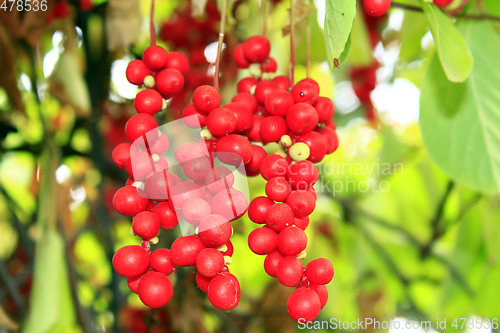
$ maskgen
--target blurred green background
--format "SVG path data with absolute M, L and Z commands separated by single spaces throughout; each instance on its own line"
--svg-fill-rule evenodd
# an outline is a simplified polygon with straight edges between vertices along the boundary
M 329 68 L 323 35 L 325 9 L 330 0 L 298 1 L 299 23 L 296 27 L 296 81 L 306 77 L 307 30 L 310 26 L 310 76 L 321 84 L 321 95 L 333 98 L 336 109 L 335 119 L 341 147 L 322 162 L 317 207 L 306 232 L 309 240 L 305 262 L 321 256 L 333 261 L 336 278 L 328 285 L 329 299 L 318 320 L 372 318 L 379 320 L 423 321 L 447 318 L 447 329 L 429 328 L 412 332 L 499 332 L 493 328 L 452 327 L 455 318 L 500 318 L 500 206 L 498 200 L 500 166 L 500 106 L 499 25 L 480 19 L 466 19 L 459 15 L 500 15 L 500 7 L 496 0 L 455 1 L 451 9 L 473 57 L 474 69 L 465 83 L 450 83 L 444 74 L 424 12 L 394 8 L 380 19 L 366 18 L 359 6 L 351 37 L 350 58 L 333 74 Z M 135 112 L 131 103 L 136 91 L 125 79 L 125 66 L 149 45 L 148 13 L 151 1 L 126 0 L 49 2 L 47 12 L 0 12 L 0 332 L 18 331 L 31 333 L 74 332 L 296 332 L 298 328 L 285 312 L 289 290 L 263 272 L 263 258 L 252 254 L 247 245 L 247 235 L 256 227 L 246 216 L 234 224 L 235 233 L 231 240 L 235 247 L 231 271 L 241 282 L 242 298 L 238 307 L 228 313 L 212 308 L 206 296 L 196 287 L 194 268 L 179 269 L 172 275 L 174 298 L 164 309 L 148 310 L 111 268 L 111 258 L 118 247 L 139 242 L 129 231 L 131 220 L 114 212 L 110 201 L 115 191 L 123 185 L 128 175 L 114 166 L 110 157 L 112 148 L 125 140 L 123 130 L 126 119 Z M 193 69 L 187 87 L 209 82 L 218 30 L 218 14 L 212 1 L 198 19 L 190 19 L 190 2 L 180 0 L 156 0 L 155 19 L 160 44 L 170 50 L 178 49 L 188 55 Z M 236 79 L 248 76 L 248 71 L 237 72 L 228 50 L 248 37 L 262 32 L 264 12 L 257 0 L 230 1 L 225 54 L 221 63 L 223 101 L 229 102 L 236 93 Z M 280 74 L 287 76 L 290 56 L 288 36 L 283 37 L 282 28 L 287 25 L 288 1 L 271 1 L 266 30 Z M 189 103 L 191 90 L 185 89 L 157 119 L 162 123 L 178 118 L 184 106 Z M 264 194 L 265 182 L 260 176 L 248 179 L 252 198 Z M 180 231 L 161 231 L 159 246 L 169 246 Z M 408 0 L 399 2 L 418 7 L 420 2 Z M 409 330 L 381 329 L 386 332 L 401 332 Z M 354 333 L 362 329 L 337 329 Z

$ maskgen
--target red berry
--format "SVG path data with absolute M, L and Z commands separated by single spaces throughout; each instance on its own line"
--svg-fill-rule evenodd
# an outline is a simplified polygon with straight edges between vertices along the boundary
M 183 119 L 186 125 L 191 128 L 196 128 L 194 129 L 205 127 L 207 123 L 207 116 L 199 111 L 193 104 L 188 104 L 183 111 Z
M 248 77 L 240 80 L 237 85 L 237 91 L 239 94 L 242 93 L 250 93 L 252 88 L 258 84 L 258 82 L 255 78 L 249 77 Z
M 151 154 L 163 155 L 168 149 L 170 144 L 169 140 L 166 135 L 162 134 L 158 138 L 154 143 L 154 144 L 149 146 L 149 147 Z
M 182 214 L 185 220 L 189 223 L 196 226 L 200 224 L 201 220 L 206 216 L 211 215 L 212 211 L 210 204 L 206 201 L 202 199 L 198 198 L 192 198 L 185 203 L 182 208 Z
M 313 106 L 316 110 L 318 114 L 318 121 L 319 123 L 323 123 L 329 120 L 333 117 L 334 113 L 334 107 L 332 102 L 330 98 L 320 96 L 317 99 L 314 103 Z
M 278 236 L 277 244 L 279 252 L 285 256 L 294 256 L 298 254 L 306 248 L 307 244 L 307 237 L 303 230 L 299 228 L 294 226 L 290 226 L 282 230 Z
M 139 275 L 139 276 L 127 278 L 127 284 L 129 288 L 133 293 L 137 294 L 138 292 L 138 285 L 139 281 L 142 276 L 143 275 Z
M 157 236 L 160 230 L 160 222 L 158 217 L 152 212 L 145 211 L 136 215 L 132 223 L 132 228 L 134 233 L 144 239 L 149 239 L 153 238 Z
M 297 84 L 306 83 L 310 84 L 314 87 L 314 91 L 317 96 L 319 96 L 320 91 L 320 87 L 318 83 L 313 79 L 309 78 L 305 78 L 297 83 Z
M 199 111 L 204 113 L 208 113 L 215 109 L 220 107 L 221 101 L 221 97 L 218 91 L 213 86 L 204 85 L 195 89 L 193 93 L 193 103 Z
M 276 154 L 271 154 L 264 158 L 261 165 L 260 169 L 262 177 L 266 180 L 276 177 L 284 177 L 286 176 L 289 165 L 286 159 Z
M 173 243 L 170 250 L 170 254 L 173 264 L 178 267 L 195 266 L 197 256 L 205 247 L 201 241 L 198 236 L 192 235 L 187 236 L 183 236 L 176 239 Z
M 234 308 L 238 305 L 241 296 L 240 293 L 240 287 L 236 277 L 230 273 L 220 273 L 213 277 L 210 282 L 208 289 L 207 295 L 209 300 L 214 307 L 221 310 L 228 311 Z
M 235 48 L 233 52 L 233 58 L 238 68 L 247 68 L 250 66 L 250 62 L 246 59 L 245 54 L 244 56 L 243 44 L 238 44 Z
M 313 290 L 318 296 L 320 300 L 321 308 L 322 310 L 326 304 L 328 300 L 328 292 L 327 288 L 323 285 L 321 285 L 311 284 L 313 283 L 309 284 L 309 289 Z
M 255 91 L 255 95 L 254 93 L 256 99 L 259 104 L 264 105 L 267 98 L 270 94 L 279 88 L 271 81 L 262 81 L 257 84 Z
M 259 142 L 261 141 L 260 134 L 260 126 L 264 118 L 260 115 L 254 114 L 253 119 L 253 124 L 251 128 L 247 129 L 244 133 L 248 138 L 250 140 L 255 142 Z
M 223 166 L 215 166 L 210 172 L 206 174 L 205 181 L 206 188 L 212 193 L 216 194 L 233 186 L 235 178 L 233 173 L 227 168 Z
M 149 75 L 150 75 L 150 71 L 146 66 L 142 60 L 132 60 L 128 65 L 126 71 L 126 76 L 128 81 L 133 84 L 139 86 L 143 85 L 144 78 Z
M 286 202 L 292 209 L 295 216 L 299 218 L 305 217 L 309 215 L 314 211 L 315 205 L 316 200 L 313 194 L 308 191 L 296 190 L 291 193 Z
M 113 206 L 117 212 L 123 215 L 132 217 L 135 216 L 146 209 L 149 201 L 146 196 L 145 192 L 135 187 L 131 186 L 124 186 L 118 190 L 115 194 L 113 198 Z
M 278 88 L 282 90 L 289 91 L 289 89 L 290 79 L 286 76 L 278 76 L 274 78 L 273 77 L 272 81 Z
M 139 281 L 138 288 L 138 293 L 139 297 L 143 303 L 149 307 L 154 308 L 159 308 L 165 306 L 170 300 L 173 294 L 173 289 L 172 284 L 166 275 L 156 272 L 150 272 L 143 275 Z
M 173 273 L 176 269 L 176 265 L 172 262 L 170 250 L 161 248 L 163 249 L 158 249 L 151 253 L 151 261 L 150 265 L 153 270 L 164 274 L 167 276 Z
M 196 182 L 200 181 L 205 180 L 206 175 L 212 170 L 212 166 L 211 162 L 209 158 L 205 156 L 199 156 L 184 162 L 182 166 L 185 174 L 188 178 Z
M 138 114 L 131 117 L 127 122 L 125 126 L 125 133 L 129 142 L 130 142 L 137 146 L 143 146 L 147 143 L 140 139 L 141 137 L 146 136 L 146 140 L 148 145 L 153 145 L 158 137 L 158 125 L 155 119 L 151 115 L 147 114 Z
M 167 61 L 166 68 L 170 69 L 174 69 L 178 71 L 183 74 L 186 73 L 189 68 L 189 64 L 188 60 L 185 55 L 181 53 L 176 51 L 172 51 L 168 56 Z
M 299 283 L 301 278 L 303 274 L 303 266 L 301 262 L 296 258 L 292 256 L 284 256 L 284 258 L 280 260 L 277 266 L 276 271 L 276 277 L 280 283 L 287 287 L 291 287 L 295 286 Z
M 209 156 L 206 146 L 200 143 L 196 142 L 187 142 L 179 147 L 176 152 L 176 159 L 181 166 L 185 161 L 201 156 Z
M 260 136 L 264 144 L 271 142 L 279 142 L 282 136 L 287 134 L 287 125 L 285 119 L 281 117 L 277 116 L 270 116 L 263 119 L 260 125 Z
M 266 223 L 269 228 L 279 233 L 280 232 L 287 227 L 292 226 L 294 221 L 294 214 L 291 207 L 284 203 L 278 203 L 268 208 L 266 216 Z
M 307 134 L 308 133 L 315 129 L 318 123 L 318 114 L 316 110 L 310 104 L 304 103 L 298 103 L 293 106 L 288 110 L 288 114 L 286 116 L 286 122 L 288 127 L 294 134 L 299 135 Z
M 278 202 L 285 202 L 291 192 L 290 185 L 287 180 L 283 177 L 274 177 L 269 180 L 266 185 L 265 188 L 266 195 L 272 200 Z
M 207 118 L 207 127 L 210 132 L 215 136 L 220 137 L 224 136 L 234 131 L 236 127 L 237 123 L 237 119 L 233 112 L 229 109 L 225 108 L 216 108 L 210 112 Z
M 224 252 L 222 252 L 223 256 L 227 256 L 231 257 L 233 255 L 234 249 L 234 248 L 231 241 L 227 241 L 229 242 L 225 244 L 227 246 L 227 250 Z
M 218 247 L 223 245 L 227 243 L 230 238 L 232 233 L 232 229 L 231 225 L 228 220 L 224 217 L 220 215 L 213 214 L 207 216 L 203 218 L 199 226 L 199 237 L 203 245 L 207 247 Z
M 216 249 L 212 248 L 206 248 L 199 253 L 195 263 L 199 273 L 207 277 L 213 277 L 223 268 L 224 264 L 224 258 L 220 251 Z
M 302 142 L 306 144 L 310 148 L 310 152 L 308 160 L 314 163 L 318 163 L 323 159 L 326 154 L 328 146 L 326 138 L 321 134 L 315 131 L 313 131 L 306 134 L 301 135 L 297 140 L 297 142 Z
M 154 162 L 147 152 L 148 151 L 142 151 L 133 155 L 126 165 L 126 170 L 129 176 L 133 177 L 135 181 L 141 181 L 145 180 L 148 175 L 153 172 L 153 168 Z
M 181 72 L 175 69 L 169 69 L 165 69 L 160 72 L 156 77 L 155 85 L 155 89 L 160 93 L 162 97 L 166 99 L 170 99 L 174 95 L 180 92 L 184 86 L 184 77 Z
M 319 175 L 318 169 L 316 167 L 312 162 L 308 161 L 299 161 L 289 166 L 287 174 L 287 178 L 291 185 L 293 189 L 305 190 L 314 185 L 318 181 Z
M 307 322 L 312 321 L 317 318 L 321 309 L 321 305 L 320 300 L 318 296 L 313 290 L 305 288 L 301 288 L 295 290 L 289 297 L 287 303 L 287 309 L 289 314 L 292 319 L 296 321 Z
M 214 196 L 212 203 L 212 210 L 214 214 L 218 214 L 231 221 L 236 219 L 244 215 L 248 207 L 248 203 L 247 199 L 243 193 L 233 188 L 229 188 L 231 189 L 221 191 Z
M 248 218 L 255 223 L 262 224 L 266 224 L 266 215 L 270 207 L 274 205 L 274 202 L 270 199 L 264 196 L 260 196 L 252 200 L 249 206 L 248 211 Z
M 169 193 L 171 188 L 177 184 L 176 175 L 168 172 L 161 170 L 148 175 L 145 180 L 144 189 L 149 199 L 157 201 L 165 201 L 169 199 Z
M 161 47 L 156 45 L 152 45 L 147 48 L 143 53 L 142 59 L 146 67 L 152 70 L 161 70 L 166 66 L 168 58 L 168 54 L 166 50 Z
M 280 253 L 279 251 L 275 251 L 267 255 L 264 261 L 264 268 L 267 274 L 271 276 L 272 277 L 276 277 L 276 273 L 277 267 L 280 261 L 284 258 Z
M 441 8 L 443 8 L 448 6 L 454 1 L 452 0 L 433 0 L 434 4 Z
M 338 137 L 336 132 L 332 129 L 329 127 L 325 127 L 322 134 L 326 140 L 327 144 L 327 147 L 326 154 L 330 154 L 337 150 L 339 143 Z
M 295 218 L 294 221 L 294 226 L 295 226 L 303 230 L 306 230 L 309 224 L 309 217 L 304 217 L 302 218 Z
M 267 111 L 271 114 L 276 116 L 285 117 L 288 111 L 295 103 L 293 98 L 291 94 L 286 90 L 279 89 L 273 91 L 267 98 L 265 102 L 265 106 Z
M 391 0 L 364 0 L 363 5 L 365 10 L 369 15 L 377 17 L 382 15 L 385 14 L 390 7 L 391 5 Z
M 162 96 L 154 89 L 145 89 L 138 93 L 134 101 L 134 106 L 138 113 L 145 113 L 150 115 L 154 115 L 162 110 L 163 102 Z
M 264 73 L 275 73 L 277 69 L 277 64 L 275 60 L 271 57 L 270 57 L 261 63 L 261 71 Z
M 252 145 L 253 153 L 252 158 L 249 163 L 246 164 L 245 167 L 247 174 L 247 176 L 251 176 L 260 174 L 260 166 L 263 160 L 267 155 L 266 151 L 260 146 L 254 145 Z
M 230 110 L 231 110 L 236 118 L 236 126 L 232 133 L 239 134 L 247 130 L 253 126 L 253 114 L 249 107 L 242 103 L 237 102 L 233 102 L 228 104 L 223 107 Z
M 112 159 L 116 166 L 120 168 L 121 169 L 125 169 L 127 163 L 130 159 L 130 156 L 135 154 L 135 153 L 139 152 L 138 148 L 127 143 L 123 143 L 118 145 L 113 149 L 112 155 Z
M 261 63 L 269 57 L 270 49 L 270 43 L 268 39 L 262 36 L 254 36 L 249 38 L 244 42 L 243 47 L 244 54 L 247 60 L 251 63 Z
M 258 107 L 258 103 L 253 95 L 247 92 L 242 92 L 233 97 L 232 102 L 236 102 L 245 104 L 251 111 L 253 113 L 257 112 Z
M 306 82 L 300 82 L 302 83 L 298 83 L 292 88 L 291 93 L 291 94 L 296 104 L 297 103 L 304 103 L 313 104 L 316 100 L 318 97 L 318 92 L 315 87 L 311 84 Z
M 333 278 L 334 274 L 334 270 L 333 266 L 329 260 L 324 258 L 320 258 L 312 261 L 307 265 L 305 273 L 309 281 L 312 283 L 320 285 L 328 284 Z
M 196 282 L 198 287 L 205 293 L 209 292 L 208 291 L 209 284 L 212 278 L 211 277 L 207 277 L 203 275 L 198 271 L 196 275 Z
M 128 245 L 118 250 L 113 257 L 112 262 L 113 267 L 117 273 L 121 276 L 126 277 L 133 277 L 138 276 L 145 272 L 149 268 L 150 262 L 150 258 L 146 250 L 140 246 L 136 245 Z
M 253 154 L 253 149 L 251 143 L 243 136 L 234 134 L 230 134 L 221 138 L 218 142 L 216 150 L 217 154 L 217 158 L 222 162 L 230 165 L 239 166 L 241 163 L 246 164 L 250 162 L 252 158 Z
M 248 244 L 251 251 L 258 255 L 264 255 L 269 254 L 276 251 L 277 242 L 278 234 L 266 226 L 253 230 L 249 235 L 248 238 Z

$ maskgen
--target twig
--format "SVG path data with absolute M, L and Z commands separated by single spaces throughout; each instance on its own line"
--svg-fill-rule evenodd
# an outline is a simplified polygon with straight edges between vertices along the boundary
M 306 77 L 309 78 L 310 74 L 310 69 L 311 49 L 311 36 L 310 19 L 310 15 L 309 13 L 306 19 Z
M 216 89 L 219 90 L 219 74 L 220 60 L 221 56 L 225 30 L 226 16 L 227 6 L 228 0 L 223 0 L 223 2 L 221 12 L 221 19 L 219 33 L 218 46 L 217 51 L 217 55 L 216 59 L 214 76 L 213 80 L 213 84 Z
M 151 0 L 150 19 L 150 38 L 151 44 L 149 45 L 156 45 L 156 35 L 154 23 L 154 4 L 155 0 Z
M 294 46 L 294 31 L 295 17 L 294 0 L 290 0 L 291 7 L 290 12 L 290 70 L 289 77 L 290 75 L 289 89 L 293 88 L 294 84 L 294 69 L 295 65 Z
M 452 263 L 447 260 L 443 257 L 437 254 L 433 253 L 430 253 L 432 257 L 439 261 L 447 267 L 451 275 L 461 287 L 462 287 L 469 297 L 474 297 L 475 293 L 471 286 L 468 284 L 466 280 L 457 269 L 452 264 Z
M 269 10 L 270 2 L 269 0 L 263 0 L 262 4 L 263 14 L 263 23 L 262 36 L 265 36 L 267 32 L 267 24 L 268 14 Z
M 496 21 L 500 22 L 500 17 L 486 14 L 477 15 L 465 14 L 451 14 L 453 15 L 447 14 L 450 16 L 463 19 L 480 20 L 489 20 Z M 392 1 L 391 7 L 399 8 L 418 12 L 423 12 L 423 9 L 420 7 L 396 2 Z

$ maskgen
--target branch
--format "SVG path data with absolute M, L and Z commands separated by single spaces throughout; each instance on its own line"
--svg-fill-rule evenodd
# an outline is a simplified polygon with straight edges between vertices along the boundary
M 486 14 L 477 15 L 463 14 L 452 14 L 454 15 L 447 14 L 450 16 L 463 19 L 480 20 L 490 20 L 500 22 L 500 17 Z M 420 7 L 396 2 L 392 1 L 391 7 L 399 8 L 418 12 L 423 12 L 423 9 Z
M 430 253 L 432 257 L 439 261 L 447 267 L 451 275 L 456 281 L 464 290 L 469 297 L 473 298 L 475 294 L 474 290 L 472 288 L 458 270 L 458 269 L 453 266 L 452 263 L 447 260 L 443 257 L 437 254 L 433 253 Z

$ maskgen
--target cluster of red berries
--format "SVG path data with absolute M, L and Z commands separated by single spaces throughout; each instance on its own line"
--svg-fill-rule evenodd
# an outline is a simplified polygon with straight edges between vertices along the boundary
M 388 10 L 391 6 L 391 0 L 364 0 L 363 5 L 366 12 L 370 15 L 375 17 L 384 15 Z M 449 6 L 454 0 L 433 0 L 433 3 L 439 7 L 442 8 Z

